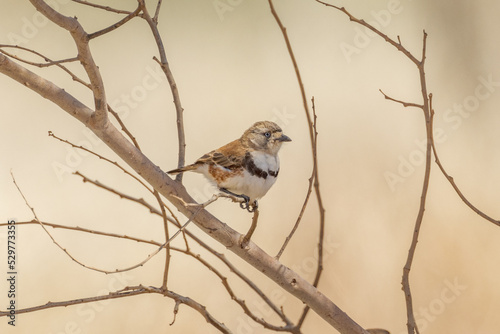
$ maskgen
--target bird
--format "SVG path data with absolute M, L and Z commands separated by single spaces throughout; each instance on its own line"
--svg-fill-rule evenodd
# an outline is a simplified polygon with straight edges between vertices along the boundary
M 258 200 L 262 198 L 276 181 L 280 168 L 278 153 L 283 143 L 291 141 L 277 124 L 271 121 L 258 121 L 246 130 L 241 137 L 229 143 L 202 156 L 192 164 L 166 172 L 173 175 L 190 171 L 202 174 L 223 193 L 243 199 L 240 203 L 240 207 L 252 213 L 258 206 Z

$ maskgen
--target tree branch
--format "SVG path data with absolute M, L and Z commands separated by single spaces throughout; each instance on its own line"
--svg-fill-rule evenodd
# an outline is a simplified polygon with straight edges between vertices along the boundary
M 419 73 L 423 103 L 422 105 L 400 101 L 389 97 L 381 91 L 385 98 L 401 104 L 406 107 L 411 106 L 420 108 L 423 112 L 425 121 L 426 137 L 426 154 L 425 171 L 421 193 L 419 209 L 415 223 L 412 240 L 408 254 L 407 260 L 403 269 L 402 284 L 406 302 L 407 312 L 407 328 L 409 334 L 419 333 L 413 310 L 412 296 L 410 287 L 409 276 L 418 240 L 421 225 L 423 220 L 430 177 L 431 166 L 432 144 L 433 139 L 432 137 L 431 116 L 424 68 L 426 55 L 426 47 L 427 33 L 423 31 L 422 55 L 420 60 L 411 54 L 401 43 L 398 35 L 398 42 L 393 40 L 379 30 L 363 20 L 358 19 L 348 12 L 345 8 L 332 5 L 319 0 L 315 1 L 326 6 L 334 8 L 342 12 L 349 17 L 350 20 L 355 22 L 370 29 L 401 52 L 417 66 Z
M 378 90 L 383 94 L 385 99 L 401 104 L 405 107 L 414 107 L 418 108 L 423 109 L 424 106 L 421 104 L 407 102 L 395 99 L 391 97 L 386 94 L 380 89 Z
M 457 194 L 464 203 L 472 210 L 484 219 L 500 227 L 500 221 L 493 218 L 486 214 L 480 210 L 475 206 L 465 197 L 456 184 L 453 177 L 448 174 L 442 164 L 439 158 L 435 144 L 434 138 L 432 141 L 432 148 L 435 159 L 435 161 L 439 168 L 442 173 L 451 185 Z M 431 129 L 433 129 L 434 111 L 432 107 L 432 93 L 429 96 L 430 107 L 431 113 Z
M 312 118 L 309 110 L 304 87 L 298 66 L 286 29 L 282 23 L 274 7 L 272 0 L 268 0 L 272 14 L 276 21 L 282 33 L 290 57 L 295 71 L 301 94 L 303 105 L 307 120 L 310 137 L 311 149 L 313 164 L 313 169 L 312 173 L 313 177 L 308 181 L 313 183 L 320 216 L 319 224 L 318 251 L 318 265 L 314 281 L 312 286 L 317 287 L 323 270 L 323 250 L 325 219 L 325 210 L 322 201 L 322 197 L 319 185 L 319 169 L 317 161 L 317 137 L 318 133 L 316 127 L 316 117 L 314 103 L 314 98 L 312 99 L 313 111 L 313 118 Z M 310 185 L 303 208 L 300 213 L 292 232 L 296 229 L 301 220 L 300 218 L 303 213 L 303 210 L 307 204 L 310 193 Z M 299 329 L 308 313 L 309 309 L 309 305 L 306 305 L 302 314 L 301 319 L 297 325 Z M 286 247 L 286 240 L 284 247 Z
M 184 187 L 170 178 L 156 165 L 123 136 L 123 134 L 110 123 L 103 128 L 97 123 L 89 121 L 92 111 L 69 94 L 49 81 L 13 62 L 0 53 L 0 72 L 25 85 L 37 93 L 53 102 L 86 125 L 107 145 L 133 169 L 164 196 L 186 216 L 190 216 L 195 212 L 195 208 L 183 205 L 183 203 L 195 203 Z M 248 248 L 243 249 L 239 246 L 240 234 L 216 218 L 206 210 L 201 210 L 193 221 L 206 233 L 274 281 L 284 289 L 307 304 L 324 319 L 329 323 L 345 333 L 366 333 L 365 331 L 316 288 L 294 272 L 264 252 L 250 240 Z
M 73 38 L 77 48 L 80 62 L 84 68 L 89 78 L 94 97 L 95 111 L 91 117 L 91 122 L 94 122 L 101 127 L 105 127 L 108 121 L 106 95 L 105 96 L 104 84 L 98 68 L 94 61 L 90 49 L 88 35 L 75 17 L 73 18 L 62 15 L 42 0 L 30 0 L 33 6 L 46 17 L 53 22 L 70 33 Z
M 157 20 L 161 3 L 161 1 L 158 2 L 154 18 L 151 17 L 146 7 L 144 0 L 138 0 L 143 12 L 143 17 L 147 22 L 151 30 L 156 42 L 160 57 L 159 61 L 155 56 L 154 58 L 160 65 L 166 77 L 170 87 L 176 112 L 177 121 L 176 119 L 178 138 L 178 168 L 185 167 L 185 154 L 186 144 L 184 128 L 183 110 L 177 85 L 167 59 L 164 47 L 157 24 Z M 183 173 L 179 173 L 176 177 L 176 181 L 181 181 Z
M 383 33 L 379 30 L 364 20 L 356 18 L 343 7 L 336 6 L 319 0 L 315 0 L 315 1 L 328 7 L 334 8 L 342 12 L 349 17 L 350 21 L 352 21 L 356 23 L 366 27 L 381 37 L 387 42 L 393 46 L 402 53 L 414 63 L 417 65 L 420 61 L 407 50 L 401 43 L 399 36 L 397 36 L 399 42 L 396 42 Z
M 106 28 L 88 35 L 88 39 L 90 40 L 98 37 L 117 29 L 135 17 L 138 16 L 141 11 L 141 7 L 139 6 L 138 5 L 137 9 L 129 14 L 121 20 L 114 24 Z
M 105 6 L 97 4 L 92 3 L 88 1 L 82 0 L 72 0 L 73 2 L 92 7 L 115 13 L 120 14 L 125 14 L 129 15 L 131 12 L 129 11 L 121 10 L 113 8 L 109 6 Z
M 110 292 L 106 295 L 82 298 L 58 302 L 47 302 L 46 304 L 22 309 L 17 309 L 15 314 L 20 314 L 32 312 L 59 307 L 66 307 L 71 305 L 75 305 L 94 302 L 103 300 L 107 300 L 133 296 L 144 294 L 155 293 L 163 295 L 176 301 L 176 304 L 181 303 L 190 307 L 202 315 L 206 321 L 223 333 L 232 333 L 225 325 L 214 318 L 206 309 L 206 307 L 188 297 L 183 296 L 171 291 L 165 291 L 160 288 L 152 287 L 145 287 L 140 285 L 136 287 L 128 287 L 122 290 L 114 292 Z M 9 311 L 0 311 L 0 317 L 10 315 Z

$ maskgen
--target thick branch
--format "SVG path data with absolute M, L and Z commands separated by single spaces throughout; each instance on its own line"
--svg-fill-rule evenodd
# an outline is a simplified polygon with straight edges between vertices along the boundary
M 42 96 L 58 105 L 85 124 L 107 145 L 133 169 L 184 214 L 189 217 L 194 214 L 197 208 L 183 205 L 183 201 L 190 204 L 195 202 L 183 186 L 169 177 L 130 142 L 125 138 L 123 134 L 110 123 L 103 127 L 98 124 L 89 121 L 92 111 L 69 94 L 52 83 L 29 71 L 0 54 L 0 72 L 23 84 Z M 240 247 L 239 240 L 243 236 L 205 210 L 201 210 L 192 221 L 213 238 L 274 281 L 284 289 L 308 305 L 326 321 L 343 333 L 367 333 L 361 327 L 316 288 L 304 279 L 269 255 L 250 241 L 247 248 L 243 249 Z

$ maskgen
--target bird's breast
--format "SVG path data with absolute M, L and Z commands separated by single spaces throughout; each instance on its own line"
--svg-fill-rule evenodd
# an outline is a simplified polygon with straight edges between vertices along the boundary
M 257 151 L 247 153 L 244 162 L 246 168 L 250 174 L 266 179 L 268 175 L 276 177 L 279 171 L 279 159 L 277 155 L 273 155 L 263 152 Z

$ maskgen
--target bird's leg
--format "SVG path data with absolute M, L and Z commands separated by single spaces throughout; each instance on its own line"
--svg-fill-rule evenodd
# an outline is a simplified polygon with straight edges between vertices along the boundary
M 240 202 L 240 207 L 243 209 L 245 209 L 250 212 L 253 212 L 256 207 L 256 201 L 254 201 L 254 204 L 250 204 L 250 199 L 248 196 L 241 194 L 236 194 L 232 192 L 225 188 L 219 188 L 219 190 L 225 193 L 238 198 L 242 198 L 244 201 L 245 202 Z

